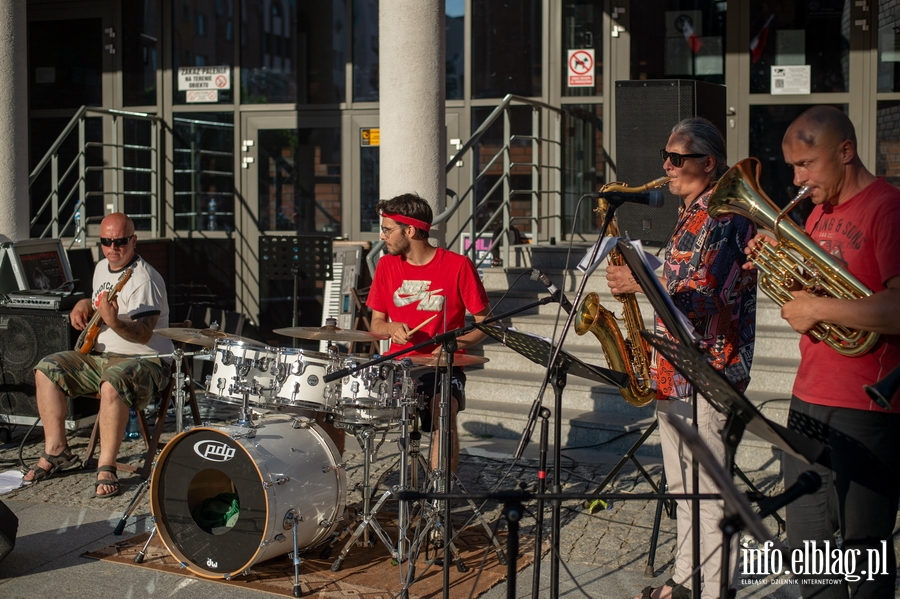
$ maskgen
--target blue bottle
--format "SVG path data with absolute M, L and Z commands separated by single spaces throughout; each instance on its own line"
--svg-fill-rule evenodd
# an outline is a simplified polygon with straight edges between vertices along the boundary
M 131 408 L 129 414 L 129 418 L 127 423 L 125 435 L 126 439 L 137 439 L 141 436 L 139 423 L 137 414 L 133 407 Z

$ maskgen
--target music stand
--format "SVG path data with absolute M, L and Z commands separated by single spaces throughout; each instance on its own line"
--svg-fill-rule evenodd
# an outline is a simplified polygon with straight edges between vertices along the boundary
M 629 377 L 623 373 L 587 364 L 583 362 L 545 338 L 511 329 L 477 323 L 474 327 L 537 364 L 548 368 L 550 380 L 554 390 L 554 488 L 558 490 L 561 484 L 560 466 L 561 456 L 562 391 L 565 386 L 568 372 L 589 380 L 614 385 L 620 388 L 629 384 Z M 558 585 L 558 563 L 560 552 L 560 502 L 553 502 L 553 525 L 551 561 L 551 587 L 556 588 L 555 580 Z M 542 531 L 540 525 L 543 521 L 543 499 L 538 499 L 535 512 L 541 516 L 535 526 L 535 557 L 533 573 L 533 590 L 538 588 L 540 577 Z M 544 471 L 548 443 L 546 410 L 544 408 L 540 438 L 541 471 L 538 476 L 545 476 Z M 531 431 L 526 431 L 520 442 L 516 460 L 521 454 Z M 555 363 L 550 364 L 553 354 L 557 355 Z
M 476 323 L 475 327 L 491 337 L 537 364 L 546 367 L 555 349 L 555 345 L 548 339 L 535 335 L 519 331 L 513 328 L 504 328 Z M 620 388 L 625 387 L 629 384 L 629 377 L 624 373 L 591 365 L 583 362 L 565 350 L 560 350 L 557 360 L 558 367 L 563 368 L 569 373 L 592 381 L 613 385 Z

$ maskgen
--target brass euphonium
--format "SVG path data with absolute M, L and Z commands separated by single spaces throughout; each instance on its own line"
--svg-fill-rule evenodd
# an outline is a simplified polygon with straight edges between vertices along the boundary
M 635 294 L 623 294 L 614 296 L 623 306 L 623 318 L 628 337 L 622 335 L 615 315 L 600 304 L 598 294 L 593 292 L 586 295 L 579 305 L 574 326 L 578 336 L 591 331 L 600 343 L 610 369 L 626 373 L 630 383 L 619 390 L 626 402 L 637 407 L 643 407 L 655 399 L 655 391 L 651 388 L 650 371 L 651 348 L 639 333 L 645 328 Z M 669 177 L 662 177 L 639 187 L 629 187 L 625 184 L 616 182 L 604 185 L 599 192 L 613 192 L 636 193 L 663 186 L 669 182 Z M 625 265 L 624 259 L 615 247 L 608 255 L 608 262 L 613 265 Z M 620 237 L 617 220 L 613 218 L 606 231 L 607 236 Z M 600 197 L 596 211 L 604 216 L 608 208 L 607 201 Z
M 804 187 L 783 211 L 759 188 L 760 162 L 755 158 L 748 158 L 739 162 L 722 176 L 710 196 L 708 212 L 713 218 L 726 213 L 739 214 L 755 222 L 757 226 L 772 233 L 778 242 L 777 247 L 767 243 L 758 243 L 749 257 L 759 271 L 759 288 L 780 306 L 793 299 L 790 291 L 798 283 L 803 290 L 818 295 L 846 299 L 857 299 L 869 296 L 873 293 L 786 216 L 794 206 L 808 194 L 809 189 Z M 878 341 L 878 333 L 851 329 L 831 323 L 821 322 L 808 332 L 815 338 L 826 343 L 841 355 L 854 356 L 867 352 Z

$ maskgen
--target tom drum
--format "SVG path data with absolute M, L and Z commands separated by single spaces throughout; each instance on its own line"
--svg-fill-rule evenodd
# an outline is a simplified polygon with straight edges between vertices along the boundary
M 325 375 L 335 370 L 336 359 L 324 353 L 291 348 L 278 348 L 275 368 L 276 378 L 282 381 L 276 401 L 282 405 L 317 411 L 333 412 L 337 395 L 333 390 L 337 387 L 333 384 L 326 384 L 323 379 Z
M 212 373 L 207 379 L 207 396 L 213 399 L 239 404 L 243 402 L 244 391 L 248 392 L 248 403 L 265 405 L 275 398 L 282 382 L 276 380 L 277 348 L 254 346 L 231 339 L 221 339 L 216 341 Z

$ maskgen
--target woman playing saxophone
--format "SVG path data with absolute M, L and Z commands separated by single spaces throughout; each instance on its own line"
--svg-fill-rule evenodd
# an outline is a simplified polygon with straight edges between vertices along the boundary
M 756 228 L 748 219 L 733 214 L 713 219 L 707 211 L 709 196 L 715 181 L 727 170 L 724 139 L 714 125 L 703 118 L 688 118 L 676 124 L 661 155 L 665 174 L 670 177 L 669 190 L 683 201 L 676 227 L 666 247 L 662 284 L 669 292 L 676 307 L 688 317 L 714 365 L 740 390 L 748 385 L 755 333 L 756 275 L 741 268 L 746 261 L 743 249 L 756 233 Z M 700 560 L 703 579 L 702 598 L 719 597 L 721 577 L 721 532 L 717 526 L 723 516 L 723 505 L 717 501 L 701 501 L 700 506 Z M 641 596 L 650 599 L 690 597 L 692 562 L 690 501 L 677 501 L 677 549 L 674 575 L 661 587 L 644 589 Z M 655 381 L 658 412 L 690 423 L 692 419 L 692 391 L 687 381 L 663 356 L 657 355 L 651 378 Z M 691 456 L 671 424 L 660 417 L 660 439 L 666 476 L 671 493 L 691 492 Z M 724 464 L 725 452 L 720 434 L 726 417 L 716 411 L 702 398 L 697 405 L 699 434 Z M 607 269 L 607 282 L 613 294 L 642 292 L 627 266 L 609 265 Z M 701 468 L 699 493 L 717 492 L 714 483 Z M 727 577 L 730 588 L 735 588 L 736 538 Z M 657 333 L 666 334 L 661 320 L 657 317 L 655 326 Z

